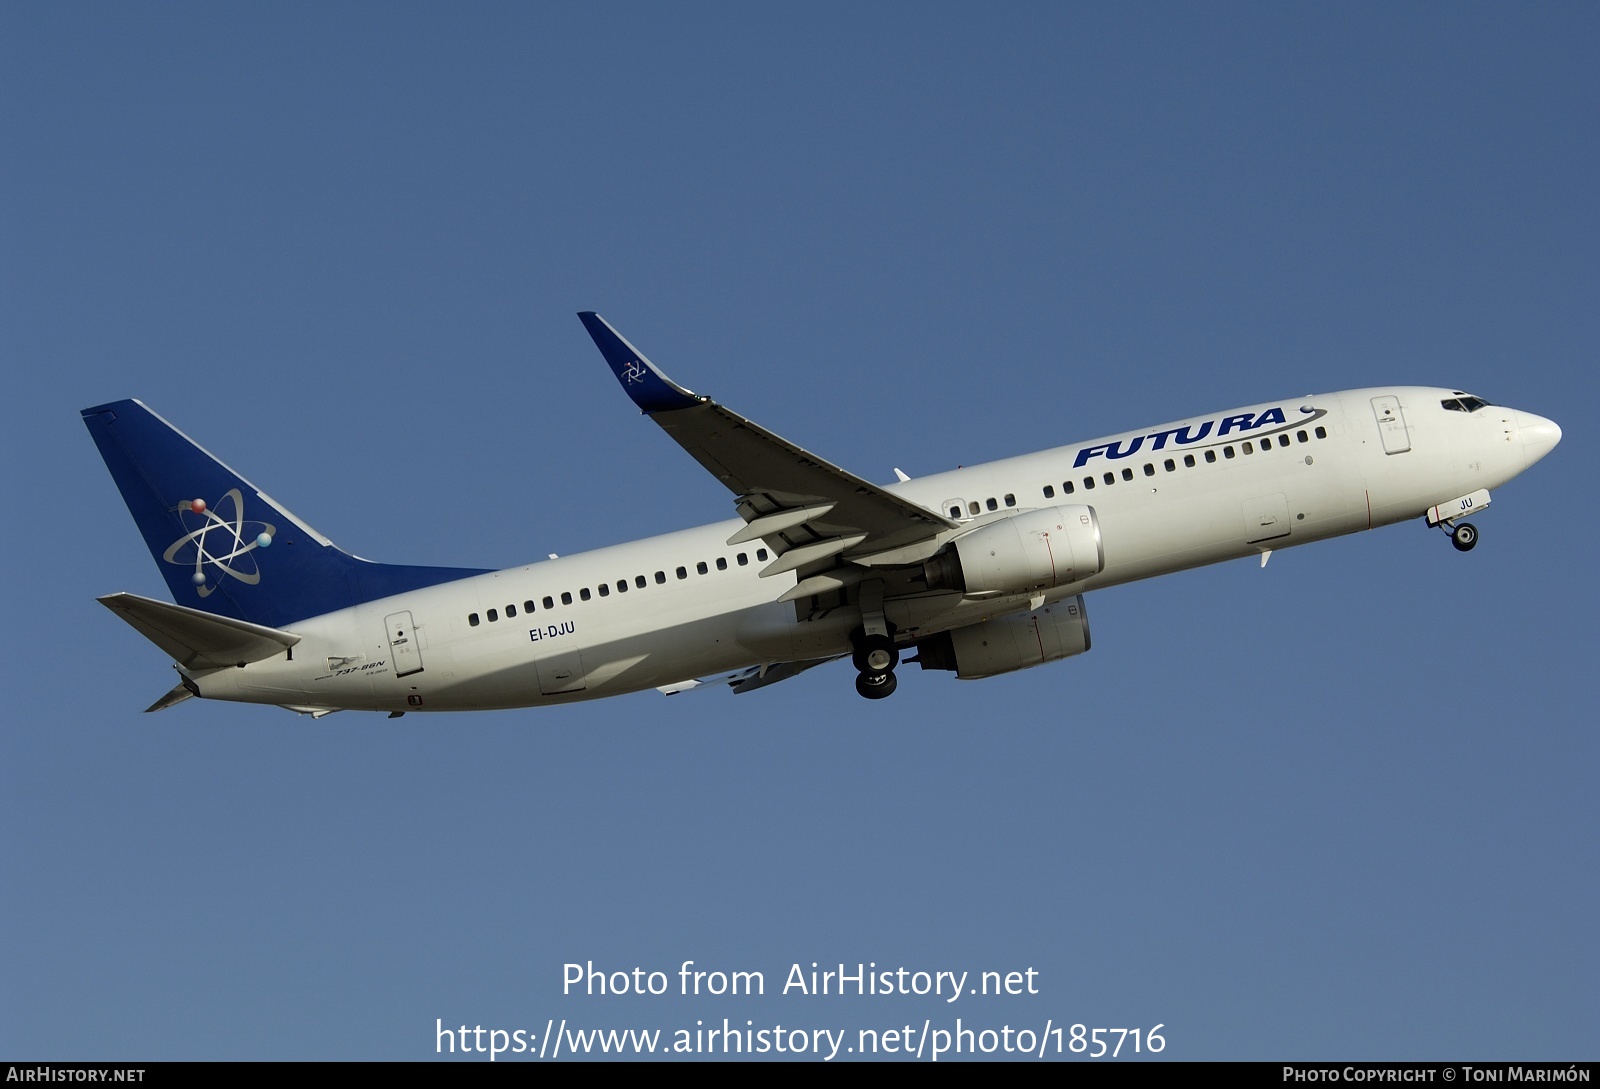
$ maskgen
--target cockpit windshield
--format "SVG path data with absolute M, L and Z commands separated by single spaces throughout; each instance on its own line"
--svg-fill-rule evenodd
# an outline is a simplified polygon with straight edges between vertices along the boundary
M 1480 398 L 1469 395 L 1460 395 L 1462 396 L 1441 400 L 1443 409 L 1470 413 L 1486 407 L 1490 407 L 1490 403 Z

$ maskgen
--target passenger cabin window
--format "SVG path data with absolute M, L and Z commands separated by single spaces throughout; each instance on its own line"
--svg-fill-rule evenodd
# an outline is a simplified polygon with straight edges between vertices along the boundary
M 1008 493 L 1004 497 L 1004 505 L 1007 507 L 1014 507 L 1016 504 L 1015 494 Z
M 1176 468 L 1175 460 L 1168 458 L 1163 463 L 1165 471 L 1170 472 L 1174 472 Z
M 599 597 L 608 597 L 611 591 L 609 585 L 605 583 L 602 583 L 598 585 Z
M 949 510 L 949 516 L 953 519 L 959 519 L 961 516 L 961 507 L 954 505 L 952 505 Z
M 974 517 L 980 513 L 980 504 L 976 501 L 969 502 L 969 514 Z
M 1152 463 L 1146 463 L 1144 466 L 1144 474 L 1147 476 L 1155 476 L 1156 470 Z
M 993 497 L 987 498 L 986 505 L 988 510 L 993 511 L 997 510 L 998 506 L 998 501 Z
M 739 566 L 746 566 L 748 563 L 748 559 L 746 554 L 741 552 L 742 553 L 737 554 L 736 559 Z
M 697 562 L 696 569 L 698 574 L 703 575 L 707 574 L 709 570 L 708 565 L 703 561 Z
M 1318 439 L 1327 439 L 1327 433 L 1326 428 L 1322 426 L 1315 427 L 1314 433 Z
M 476 612 L 468 616 L 469 625 L 475 627 L 480 625 L 480 617 Z
M 1235 448 L 1231 445 L 1229 445 L 1224 448 L 1224 457 L 1227 459 L 1232 459 L 1236 457 Z
M 1206 450 L 1204 456 L 1207 463 L 1215 463 L 1217 460 L 1217 456 L 1215 450 Z
M 1196 467 L 1196 460 L 1193 454 L 1189 454 L 1184 456 L 1184 463 L 1185 467 Z
M 524 609 L 525 613 L 531 613 L 535 612 L 535 602 L 531 599 L 524 602 Z
M 585 587 L 580 589 L 579 596 L 582 601 L 587 601 L 591 600 L 591 592 L 589 588 Z
M 1121 470 L 1121 474 L 1124 481 L 1132 481 L 1134 476 L 1133 470 L 1126 467 Z
M 768 552 L 764 547 L 757 550 L 756 556 L 758 561 L 766 561 L 768 558 Z
M 561 595 L 561 601 L 563 605 L 571 605 L 573 602 L 573 598 L 571 592 L 563 592 Z
M 726 571 L 728 567 L 728 563 L 726 557 L 718 557 L 716 561 L 716 566 L 719 571 Z
M 636 588 L 646 588 L 647 584 L 647 578 L 643 575 L 637 575 L 634 580 Z
M 1063 494 L 1072 494 L 1076 488 L 1073 481 L 1064 481 L 1062 486 Z
M 515 604 L 508 604 L 505 609 L 505 614 L 508 619 L 513 618 L 517 615 Z
M 658 570 L 654 575 L 655 582 L 659 585 L 664 584 L 667 580 L 665 572 Z
M 547 596 L 542 599 L 543 607 L 547 610 L 553 609 L 554 607 L 553 597 Z
M 1307 431 L 1301 430 L 1297 432 L 1297 439 L 1301 444 L 1309 441 Z
M 1048 484 L 1043 487 L 1043 494 L 1045 498 L 1053 498 L 1055 494 L 1054 487 Z
M 618 593 L 626 593 L 629 589 L 629 584 L 627 579 L 622 579 L 617 581 L 616 586 Z
M 486 613 L 488 621 L 492 623 L 497 621 L 499 619 L 497 609 L 489 609 Z
M 682 580 L 687 579 L 687 571 L 684 566 L 677 567 L 675 572 L 677 579 Z
M 1115 481 L 1115 474 L 1111 472 L 1107 472 L 1103 474 L 1103 478 L 1106 485 L 1112 485 Z
M 1083 483 L 1086 490 L 1093 490 L 1096 486 L 1095 481 L 1093 477 L 1084 477 Z

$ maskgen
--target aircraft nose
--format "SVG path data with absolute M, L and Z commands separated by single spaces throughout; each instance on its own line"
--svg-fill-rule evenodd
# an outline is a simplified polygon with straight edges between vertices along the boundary
M 1562 432 L 1559 426 L 1551 420 L 1529 413 L 1518 411 L 1515 414 L 1518 429 L 1525 451 L 1526 463 L 1530 466 L 1550 452 L 1561 440 Z

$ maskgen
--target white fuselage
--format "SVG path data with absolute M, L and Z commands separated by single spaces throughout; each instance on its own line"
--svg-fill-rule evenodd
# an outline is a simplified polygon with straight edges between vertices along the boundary
M 289 625 L 302 639 L 290 655 L 190 676 L 204 697 L 322 709 L 418 711 L 521 707 L 603 697 L 767 663 L 802 661 L 846 654 L 860 614 L 849 607 L 814 616 L 776 599 L 797 582 L 794 573 L 759 577 L 768 559 L 759 542 L 724 544 L 744 523 L 732 520 L 419 589 Z M 1470 412 L 1442 408 L 1453 391 L 1423 387 L 1389 387 L 1278 401 L 888 485 L 887 489 L 972 527 L 1029 509 L 1069 503 L 1092 505 L 1099 519 L 1105 567 L 1092 577 L 1048 591 L 1048 600 L 1419 517 L 1432 506 L 1507 482 L 1548 451 L 1560 433 L 1547 420 L 1494 405 Z M 905 640 L 1030 607 L 1030 595 L 977 597 L 930 591 L 886 599 L 883 611 Z M 398 616 L 406 633 L 397 644 L 390 635 Z M 1385 422 L 1384 404 L 1400 410 Z

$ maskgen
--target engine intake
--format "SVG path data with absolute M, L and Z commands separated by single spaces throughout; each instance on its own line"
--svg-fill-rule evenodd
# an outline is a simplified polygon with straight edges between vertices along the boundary
M 1092 507 L 1079 504 L 1034 510 L 985 525 L 957 538 L 922 565 L 929 589 L 945 589 L 965 593 L 999 592 L 1012 593 L 1064 586 L 1089 577 L 1104 569 L 1104 554 L 1097 514 Z
M 1029 668 L 1085 652 L 1090 648 L 1090 633 L 1082 594 L 1036 610 L 1005 616 L 930 636 L 917 642 L 919 666 L 923 669 L 953 670 L 960 679 L 978 679 Z

